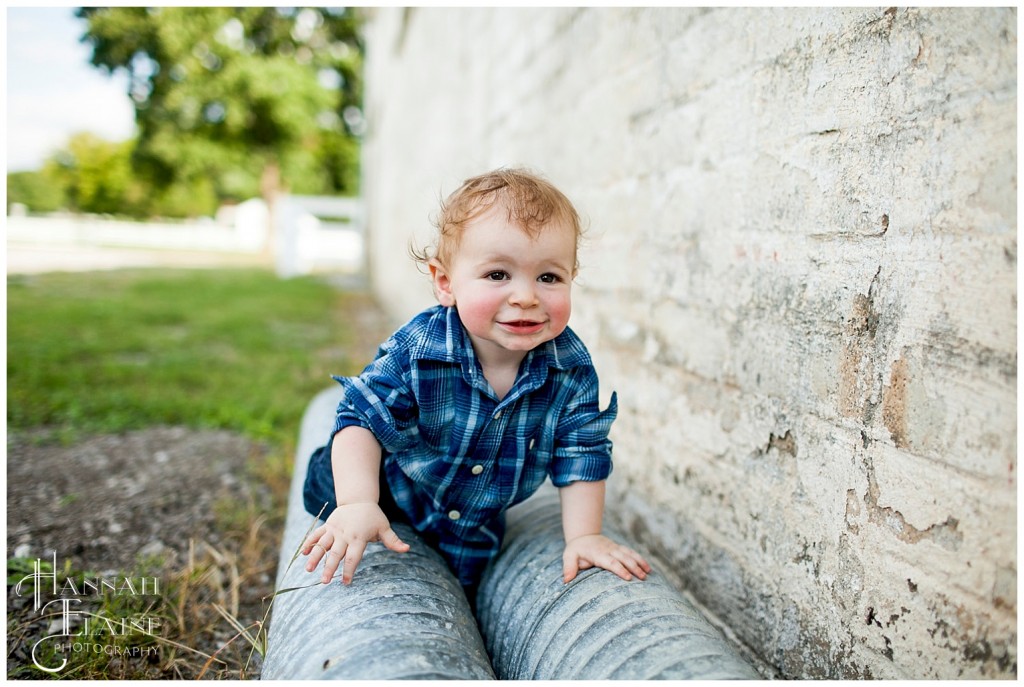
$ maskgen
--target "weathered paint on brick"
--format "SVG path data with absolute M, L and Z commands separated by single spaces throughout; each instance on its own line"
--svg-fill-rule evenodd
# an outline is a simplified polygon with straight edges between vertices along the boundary
M 376 292 L 398 320 L 433 302 L 425 281 L 404 254 L 410 234 L 423 242 L 438 199 L 471 173 L 520 162 L 543 171 L 575 200 L 591 229 L 581 252 L 572 326 L 589 342 L 607 393 L 619 391 L 620 415 L 614 427 L 616 467 L 610 485 L 613 517 L 662 557 L 664 568 L 784 677 L 958 678 L 1016 676 L 1016 9 L 389 8 L 373 10 L 368 33 L 366 184 Z

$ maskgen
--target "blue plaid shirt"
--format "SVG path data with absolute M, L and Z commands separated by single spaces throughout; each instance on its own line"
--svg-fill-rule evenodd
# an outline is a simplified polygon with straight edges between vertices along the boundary
M 585 345 L 570 329 L 526 354 L 513 387 L 500 402 L 485 377 L 455 308 L 437 305 L 419 314 L 381 345 L 375 359 L 357 378 L 333 377 L 344 387 L 345 398 L 339 405 L 332 435 L 348 425 L 367 427 L 382 445 L 386 478 L 393 497 L 418 531 L 430 533 L 439 540 L 438 548 L 463 585 L 476 583 L 489 560 L 498 552 L 504 532 L 504 510 L 532 495 L 548 475 L 558 488 L 576 481 L 600 481 L 611 473 L 611 444 L 607 435 L 618 410 L 614 392 L 607 410 L 598 409 L 598 378 Z

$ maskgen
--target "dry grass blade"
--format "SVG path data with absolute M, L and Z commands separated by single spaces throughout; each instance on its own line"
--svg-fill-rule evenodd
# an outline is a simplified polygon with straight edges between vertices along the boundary
M 244 626 L 231 614 L 224 608 L 218 604 L 213 604 L 213 608 L 239 633 L 235 636 L 242 636 L 251 644 L 257 641 L 248 631 L 250 627 L 258 626 L 259 622 L 253 622 L 248 626 Z
M 281 577 L 284 578 L 291 567 L 301 554 L 303 544 L 313 530 L 316 526 L 328 504 L 325 503 L 305 533 L 300 543 L 293 554 Z M 278 595 L 299 590 L 317 586 L 324 583 L 320 582 L 310 584 L 292 587 L 276 590 L 268 597 L 264 597 L 264 601 L 269 598 L 272 606 L 273 601 Z M 266 614 L 269 615 L 270 609 L 269 607 Z M 267 616 L 265 614 L 264 622 Z
M 264 602 L 269 598 L 269 603 L 263 617 L 262 621 L 258 622 L 259 628 L 257 635 L 258 641 L 251 642 L 251 649 L 246 664 L 248 666 L 254 652 L 258 652 L 262 656 L 266 655 L 268 640 L 266 632 L 267 623 L 276 597 L 281 594 L 315 586 L 323 583 L 319 582 L 313 584 L 276 590 L 268 597 L 263 597 Z M 310 524 L 285 569 L 280 575 L 281 579 L 285 578 L 291 567 L 301 554 L 303 544 L 315 528 L 328 504 L 325 503 Z
M 236 630 L 236 634 L 232 637 L 211 656 L 209 660 L 205 663 L 196 679 L 201 679 L 207 671 L 215 658 L 220 652 L 225 649 L 237 639 L 241 637 L 245 639 L 248 643 L 262 655 L 265 653 L 265 647 L 261 650 L 257 647 L 257 643 L 260 639 L 262 632 L 257 632 L 255 639 L 248 630 L 252 627 L 258 627 L 262 631 L 262 622 L 256 621 L 248 626 L 244 626 L 232 615 L 228 611 L 218 604 L 213 604 L 214 609 Z M 247 661 L 245 667 L 247 669 L 250 661 Z M 250 658 L 251 660 L 252 651 L 250 651 Z

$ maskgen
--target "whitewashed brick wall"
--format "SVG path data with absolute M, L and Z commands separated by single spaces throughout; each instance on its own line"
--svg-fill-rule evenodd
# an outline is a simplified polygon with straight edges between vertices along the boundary
M 398 321 L 433 302 L 428 284 L 405 254 L 410 237 L 425 240 L 437 201 L 471 173 L 520 162 L 543 172 L 575 200 L 591 226 L 574 297 L 573 326 L 591 346 L 606 389 L 620 392 L 610 507 L 674 577 L 775 671 L 784 677 L 900 678 L 1006 677 L 1016 675 L 1016 99 L 1017 16 L 1013 9 L 613 9 L 373 9 L 368 27 L 366 184 L 375 290 Z

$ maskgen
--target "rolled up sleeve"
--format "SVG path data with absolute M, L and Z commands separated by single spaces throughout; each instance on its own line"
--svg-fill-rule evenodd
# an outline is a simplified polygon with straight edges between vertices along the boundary
M 610 428 L 617 415 L 617 396 L 613 392 L 608 408 L 603 411 L 599 409 L 597 376 L 592 367 L 581 377 L 579 389 L 567 405 L 557 425 L 552 461 L 549 470 L 552 483 L 557 487 L 563 487 L 575 481 L 598 481 L 606 479 L 612 471 L 612 443 L 608 437 Z
M 338 407 L 331 437 L 343 428 L 354 425 L 363 427 L 371 431 L 385 450 L 392 453 L 408 448 L 416 443 L 418 436 L 415 401 L 407 382 L 408 358 L 393 340 L 389 340 L 379 350 L 376 358 L 356 377 L 332 377 L 343 387 L 345 395 Z

